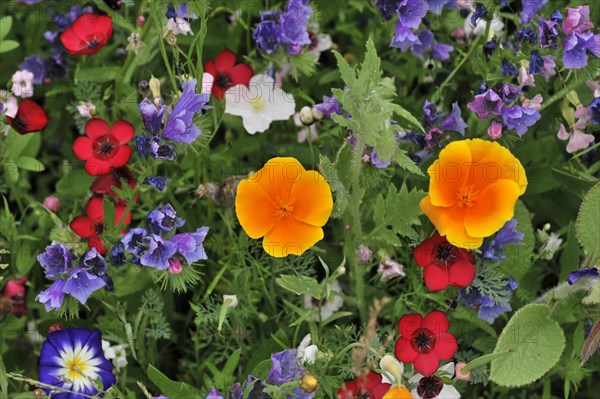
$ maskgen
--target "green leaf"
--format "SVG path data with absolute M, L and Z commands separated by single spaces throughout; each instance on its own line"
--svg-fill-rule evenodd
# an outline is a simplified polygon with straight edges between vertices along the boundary
M 56 191 L 62 197 L 79 198 L 84 196 L 88 191 L 90 186 L 93 181 L 93 177 L 90 177 L 86 172 L 83 167 L 76 167 L 72 164 L 64 164 L 61 169 L 61 176 L 56 185 Z
M 512 275 L 518 282 L 522 279 L 530 268 L 532 264 L 532 259 L 535 242 L 535 238 L 528 211 L 521 201 L 518 201 L 515 208 L 514 218 L 518 221 L 517 230 L 524 233 L 524 238 L 521 245 L 513 244 L 505 244 L 504 248 L 506 259 L 500 263 L 501 270 L 508 275 Z
M 540 378 L 546 373 L 558 362 L 565 347 L 565 337 L 563 331 L 557 322 L 550 318 L 550 309 L 547 305 L 535 304 L 529 304 L 524 307 L 514 314 L 504 329 L 496 345 L 494 353 L 507 353 L 507 355 L 495 358 L 491 363 L 490 379 L 499 385 L 509 387 L 519 387 L 533 382 Z
M 15 159 L 19 156 L 23 154 L 33 143 L 32 143 L 37 135 L 39 141 L 41 138 L 39 134 L 28 134 L 22 135 L 18 133 L 11 129 L 8 133 L 5 139 L 6 153 L 10 158 Z M 28 153 L 27 155 L 33 155 Z
M 494 338 L 497 334 L 493 327 L 485 321 L 479 318 L 476 313 L 472 309 L 460 306 L 456 308 L 454 312 L 452 313 L 452 317 L 466 322 L 482 330 Z
M 566 242 L 565 247 L 562 252 L 559 263 L 560 267 L 560 272 L 559 281 L 566 281 L 568 277 L 569 273 L 575 270 L 579 267 L 580 253 L 580 247 L 577 240 L 574 223 L 570 223 Z
M 419 167 L 413 160 L 408 157 L 403 149 L 398 149 L 394 159 L 397 164 L 403 169 L 416 175 L 420 176 L 424 176 L 423 172 Z
M 41 172 L 45 170 L 45 168 L 43 164 L 35 158 L 27 156 L 20 156 L 15 160 L 19 168 L 30 171 L 35 172 Z
M 0 28 L 0 41 L 1 41 L 7 36 L 10 31 L 12 26 L 13 20 L 12 16 L 8 15 L 4 15 L 1 19 Z
M 414 116 L 407 110 L 401 106 L 396 104 L 394 104 L 394 108 L 393 109 L 394 113 L 398 115 L 403 119 L 405 120 L 418 129 L 419 129 L 420 132 L 425 133 L 425 131 L 422 125 L 416 117 Z
M 600 182 L 594 186 L 585 196 L 580 207 L 576 223 L 576 230 L 577 236 L 586 256 L 591 257 L 590 261 L 593 263 L 600 258 Z
M 348 191 L 338 176 L 338 172 L 334 164 L 325 155 L 320 155 L 319 169 L 335 194 L 335 200 L 333 210 L 331 217 L 336 218 L 341 217 L 346 209 L 347 208 L 349 195 Z
M 105 229 L 106 227 L 109 232 L 114 229 L 116 221 L 116 213 L 115 208 L 112 202 L 107 200 L 103 201 L 104 223 Z
M 121 77 L 121 72 L 122 72 L 120 67 L 105 67 L 83 68 L 79 68 L 79 63 L 75 71 L 74 81 L 76 84 L 82 82 L 87 82 L 104 83 L 104 82 L 120 80 L 122 76 Z
M 146 371 L 149 379 L 159 388 L 160 393 L 172 399 L 186 399 L 198 397 L 201 397 L 200 392 L 191 386 L 182 382 L 177 382 L 170 379 L 152 365 L 149 365 Z
M 315 278 L 304 276 L 282 275 L 276 279 L 276 283 L 283 288 L 298 295 L 308 294 L 319 300 L 323 298 L 324 293 L 324 289 Z
M 339 71 L 342 78 L 346 86 L 350 87 L 355 85 L 356 79 L 356 74 L 352 67 L 348 63 L 338 51 L 333 51 L 337 61 Z
M 19 47 L 19 42 L 12 40 L 4 40 L 0 41 L 0 53 L 3 53 L 11 51 Z

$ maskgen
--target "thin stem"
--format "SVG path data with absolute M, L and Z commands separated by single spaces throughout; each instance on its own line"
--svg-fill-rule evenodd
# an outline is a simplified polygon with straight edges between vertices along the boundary
M 162 29 L 159 18 L 157 10 L 157 1 L 152 1 L 152 11 L 153 19 L 155 20 L 155 24 L 157 29 L 157 33 L 160 37 L 158 41 L 159 41 L 159 46 L 163 60 L 165 64 L 172 86 L 173 91 L 177 89 L 177 83 L 170 64 L 167 54 L 166 49 L 162 35 Z
M 565 97 L 569 92 L 574 90 L 584 83 L 585 83 L 585 79 L 576 79 L 565 87 L 559 91 L 547 100 L 543 102 L 540 112 L 544 110 L 555 102 Z
M 462 372 L 466 373 L 477 367 L 481 366 L 490 362 L 497 358 L 503 357 L 513 352 L 508 351 L 497 352 L 484 355 L 475 359 L 471 361 L 466 365 L 462 368 Z

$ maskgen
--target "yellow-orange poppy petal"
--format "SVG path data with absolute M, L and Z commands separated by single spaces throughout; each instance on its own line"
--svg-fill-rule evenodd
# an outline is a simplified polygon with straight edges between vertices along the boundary
M 270 231 L 278 220 L 274 203 L 270 196 L 260 187 L 262 186 L 251 180 L 247 179 L 241 182 L 238 186 L 235 201 L 235 210 L 240 224 L 249 237 L 256 239 L 262 237 Z
M 297 220 L 292 217 L 284 217 L 279 220 L 273 228 L 265 236 L 263 240 L 263 249 L 270 255 L 276 257 L 284 257 L 291 254 L 300 255 L 319 241 L 324 237 L 322 228 L 310 225 Z
M 309 170 L 304 172 L 300 178 L 293 186 L 291 194 L 293 210 L 292 215 L 296 220 L 315 226 L 323 226 L 328 220 L 333 208 L 333 200 L 330 186 L 321 174 L 313 170 Z
M 466 231 L 471 235 L 482 237 L 487 237 L 498 231 L 507 221 L 513 217 L 515 205 L 520 195 L 520 188 L 518 184 L 510 180 L 501 180 L 490 185 L 482 192 L 478 196 L 473 206 L 469 208 L 465 216 L 464 223 Z
M 469 177 L 471 158 L 469 147 L 466 141 L 457 141 L 448 144 L 440 154 L 438 159 L 428 168 L 428 173 L 430 177 L 429 195 L 431 203 L 436 206 L 450 206 L 457 202 L 457 192 L 466 184 Z
M 270 160 L 258 171 L 249 177 L 248 180 L 261 186 L 264 191 L 268 194 L 276 201 L 287 201 L 290 195 L 294 183 L 297 182 L 305 171 L 304 167 L 295 158 L 289 157 L 277 157 Z
M 465 211 L 457 207 L 435 207 L 430 201 L 428 195 L 421 200 L 420 205 L 421 209 L 434 225 L 438 231 L 440 235 L 445 236 L 452 245 L 463 248 L 476 248 L 482 245 L 482 238 L 469 235 L 465 229 L 464 224 Z

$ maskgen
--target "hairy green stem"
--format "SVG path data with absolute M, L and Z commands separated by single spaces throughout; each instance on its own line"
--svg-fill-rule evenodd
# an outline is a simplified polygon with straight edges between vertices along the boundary
M 571 91 L 575 90 L 580 86 L 585 83 L 585 79 L 576 79 L 570 83 L 551 97 L 547 100 L 544 101 L 540 111 L 544 111 L 544 110 L 555 102 L 563 98 Z
M 508 351 L 504 351 L 487 354 L 470 361 L 467 365 L 462 368 L 462 372 L 466 373 L 477 367 L 481 366 L 490 362 L 497 358 L 504 357 L 512 352 Z

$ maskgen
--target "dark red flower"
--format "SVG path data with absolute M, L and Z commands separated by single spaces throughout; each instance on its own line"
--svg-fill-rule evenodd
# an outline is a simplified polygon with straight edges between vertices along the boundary
M 401 337 L 396 341 L 395 348 L 395 354 L 398 360 L 405 363 L 414 363 L 414 367 L 417 371 L 425 376 L 429 376 L 436 372 L 439 366 L 439 359 L 446 360 L 450 359 L 455 353 L 458 347 L 454 335 L 447 333 L 450 324 L 446 316 L 442 311 L 431 311 L 424 319 L 420 314 L 415 313 L 406 315 L 401 318 L 399 324 L 399 330 Z
M 126 205 L 126 201 L 118 196 L 113 189 L 115 187 L 119 189 L 123 189 L 123 182 L 126 182 L 134 190 L 136 186 L 136 182 L 131 172 L 127 166 L 111 169 L 109 173 L 97 176 L 90 188 L 92 192 L 102 195 L 107 195 L 111 196 L 117 205 Z
M 43 130 L 51 120 L 45 110 L 40 105 L 29 99 L 25 99 L 19 104 L 17 112 L 14 118 L 5 115 L 6 119 L 13 129 L 20 134 L 24 134 Z
M 92 197 L 88 202 L 86 206 L 86 212 L 87 216 L 78 216 L 70 222 L 70 227 L 79 237 L 88 239 L 88 247 L 97 249 L 103 255 L 106 251 L 102 241 L 101 236 L 104 230 L 104 214 L 103 199 L 100 197 Z M 115 226 L 117 225 L 125 213 L 126 207 L 121 205 L 115 205 Z M 125 225 L 129 223 L 131 219 L 130 212 L 125 218 L 124 223 Z
M 433 236 L 427 239 L 414 249 L 413 254 L 415 260 L 418 266 L 424 267 L 424 280 L 427 287 L 430 291 L 437 291 L 445 289 L 449 285 L 459 287 L 466 287 L 471 283 L 475 276 L 476 270 L 473 264 L 475 260 L 471 253 L 464 249 L 456 247 L 449 243 L 445 237 L 441 237 L 437 231 Z
M 358 377 L 355 381 L 346 382 L 338 392 L 337 399 L 381 399 L 390 390 L 391 385 L 387 383 L 382 383 L 382 377 L 380 374 L 370 371 L 368 373 Z
M 100 51 L 101 48 L 105 46 L 112 35 L 112 19 L 110 16 L 98 15 L 91 13 L 87 13 L 80 16 L 61 34 L 60 39 L 66 51 L 71 54 L 76 55 L 93 55 Z
M 236 54 L 226 48 L 217 56 L 214 62 L 211 60 L 207 61 L 204 68 L 206 73 L 211 74 L 214 78 L 214 83 L 212 87 L 212 94 L 217 99 L 222 99 L 226 90 L 238 84 L 248 85 L 253 75 L 252 67 L 242 63 L 236 65 Z
M 27 276 L 15 279 L 9 280 L 5 285 L 3 291 L 3 297 L 10 299 L 12 303 L 12 308 L 11 312 L 18 317 L 24 316 L 27 312 L 26 292 L 26 288 L 25 284 L 28 280 Z
M 130 123 L 123 120 L 116 121 L 110 129 L 107 122 L 102 119 L 94 118 L 87 122 L 85 129 L 86 136 L 78 137 L 73 144 L 72 148 L 77 158 L 85 161 L 85 169 L 87 173 L 93 176 L 107 174 L 113 168 L 123 167 L 129 161 L 132 151 L 131 147 L 126 144 L 134 137 L 134 127 Z

